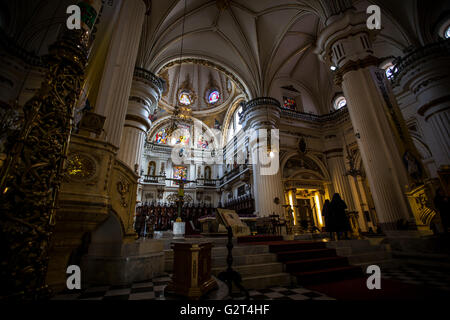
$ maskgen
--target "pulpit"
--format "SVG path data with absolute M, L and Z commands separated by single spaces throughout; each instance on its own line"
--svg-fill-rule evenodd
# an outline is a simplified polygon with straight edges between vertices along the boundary
M 211 253 L 212 243 L 208 242 L 176 242 L 172 244 L 172 248 L 174 251 L 174 267 L 172 280 L 166 288 L 166 293 L 183 296 L 194 299 L 197 299 L 204 295 L 208 292 L 217 287 L 217 283 L 211 276 Z

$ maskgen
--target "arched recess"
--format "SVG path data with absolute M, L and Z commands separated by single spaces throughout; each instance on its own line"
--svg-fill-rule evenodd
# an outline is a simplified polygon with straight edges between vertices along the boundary
M 303 157 L 307 158 L 311 160 L 319 167 L 320 171 L 318 174 L 322 177 L 323 180 L 327 181 L 331 181 L 331 178 L 329 173 L 326 167 L 321 160 L 311 153 L 309 153 L 306 155 L 301 155 L 299 152 L 295 151 L 291 151 L 282 156 L 282 158 L 280 162 L 280 167 L 282 171 L 282 177 L 285 177 L 285 169 L 287 162 L 291 159 L 295 157 Z
M 224 118 L 222 129 L 222 145 L 225 146 L 227 142 L 228 137 L 227 136 L 228 128 L 234 116 L 236 111 L 240 106 L 241 102 L 244 102 L 245 100 L 244 96 L 237 96 L 232 103 L 230 108 L 227 111 Z
M 292 78 L 286 77 L 277 77 L 273 82 L 269 90 L 269 96 L 277 98 L 280 102 L 284 101 L 282 99 L 283 91 L 282 87 L 292 85 L 295 89 L 299 89 L 299 93 L 302 97 L 302 101 L 304 109 L 303 113 L 304 112 L 311 112 L 318 115 L 327 113 L 321 107 L 316 95 L 303 83 Z

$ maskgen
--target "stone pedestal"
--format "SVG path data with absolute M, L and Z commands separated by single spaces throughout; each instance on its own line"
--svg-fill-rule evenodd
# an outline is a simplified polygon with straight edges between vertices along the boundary
M 81 266 L 83 287 L 94 285 L 127 285 L 139 281 L 151 280 L 151 279 L 164 273 L 164 262 L 163 241 L 159 240 L 142 239 L 129 244 L 95 244 L 91 246 L 87 255 L 83 257 Z

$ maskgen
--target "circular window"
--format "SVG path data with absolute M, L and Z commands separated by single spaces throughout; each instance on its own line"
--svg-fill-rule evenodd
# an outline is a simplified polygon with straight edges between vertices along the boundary
M 392 64 L 387 65 L 384 69 L 385 69 L 386 77 L 390 80 L 392 80 L 396 71 L 396 66 Z
M 344 96 L 340 96 L 336 98 L 334 102 L 334 108 L 335 110 L 339 110 L 347 106 L 347 102 Z
M 448 39 L 450 38 L 450 24 L 446 29 L 444 35 L 445 38 Z
M 187 91 L 183 90 L 185 91 L 181 91 L 179 95 L 179 103 L 183 105 L 188 105 L 192 104 L 192 94 L 188 91 Z
M 208 96 L 208 103 L 210 104 L 214 104 L 218 102 L 220 98 L 220 94 L 218 90 L 214 90 L 210 92 Z

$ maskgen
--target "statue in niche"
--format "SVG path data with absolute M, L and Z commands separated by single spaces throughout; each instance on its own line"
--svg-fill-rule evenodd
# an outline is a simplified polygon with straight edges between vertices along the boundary
M 211 167 L 207 166 L 205 168 L 205 179 L 210 180 L 211 178 Z
M 148 170 L 147 174 L 151 176 L 155 176 L 156 170 L 156 163 L 154 161 L 150 161 L 152 162 L 149 162 L 148 166 Z

